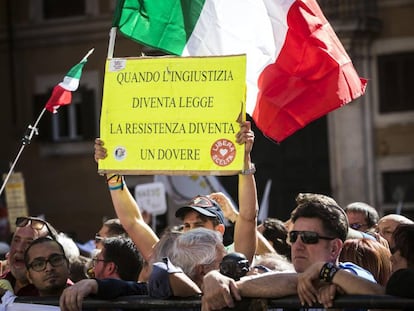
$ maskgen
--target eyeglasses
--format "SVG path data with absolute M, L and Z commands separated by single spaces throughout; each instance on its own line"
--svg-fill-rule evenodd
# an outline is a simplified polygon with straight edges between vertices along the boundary
M 353 224 L 348 225 L 353 229 L 358 230 L 362 228 L 363 227 L 368 227 L 368 225 L 366 224 L 353 223 Z
M 107 260 L 103 259 L 93 258 L 92 261 L 92 265 L 95 266 L 96 266 L 98 262 L 107 262 Z
M 46 269 L 46 267 L 47 263 L 51 263 L 52 267 L 57 267 L 63 265 L 66 261 L 67 263 L 67 258 L 62 254 L 53 254 L 47 258 L 36 258 L 27 266 L 37 272 L 40 272 Z
M 256 269 L 262 272 L 271 272 L 272 270 L 267 267 L 263 265 L 256 265 L 252 267 L 252 269 Z
M 101 236 L 97 233 L 96 235 L 95 233 L 95 243 L 99 243 L 103 241 L 105 238 Z
M 55 239 L 55 237 L 47 223 L 43 220 L 39 218 L 31 217 L 17 217 L 15 223 L 16 227 L 25 227 L 29 225 L 31 226 L 31 228 L 39 231 L 43 229 L 44 226 L 46 226 L 48 233 L 51 238 Z
M 319 241 L 319 239 L 329 240 L 333 240 L 336 239 L 332 237 L 328 237 L 320 236 L 317 232 L 309 231 L 290 231 L 289 234 L 289 241 L 291 244 L 295 243 L 299 235 L 300 235 L 301 239 L 304 244 L 317 244 Z

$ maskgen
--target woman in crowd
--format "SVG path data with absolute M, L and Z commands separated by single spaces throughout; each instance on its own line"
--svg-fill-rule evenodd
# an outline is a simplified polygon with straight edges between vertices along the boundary
M 375 240 L 367 238 L 360 239 L 349 239 L 345 241 L 339 258 L 340 262 L 352 262 L 366 269 L 371 272 L 377 282 L 382 285 L 385 286 L 391 274 L 391 263 L 390 258 L 391 254 L 389 249 Z

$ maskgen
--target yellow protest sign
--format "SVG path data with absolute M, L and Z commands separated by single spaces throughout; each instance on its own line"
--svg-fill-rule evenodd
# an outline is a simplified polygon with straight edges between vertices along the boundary
M 5 189 L 6 201 L 8 218 L 10 226 L 10 231 L 13 232 L 15 231 L 15 221 L 17 217 L 28 216 L 28 209 L 25 190 L 24 179 L 22 172 L 16 172 L 11 175 Z M 4 174 L 3 179 L 7 176 Z
M 106 65 L 100 128 L 102 139 L 108 152 L 108 158 L 99 162 L 99 173 L 117 172 L 122 174 L 217 175 L 228 175 L 237 173 L 243 168 L 244 148 L 236 143 L 235 137 L 239 129 L 238 118 L 245 119 L 245 95 L 246 55 L 217 57 L 169 57 L 147 58 L 116 58 L 107 60 Z

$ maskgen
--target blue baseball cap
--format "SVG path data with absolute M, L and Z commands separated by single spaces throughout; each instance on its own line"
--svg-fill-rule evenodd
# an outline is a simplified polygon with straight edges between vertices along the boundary
M 193 210 L 204 216 L 211 218 L 216 218 L 221 224 L 225 224 L 225 220 L 224 215 L 220 206 L 216 201 L 211 199 L 206 196 L 197 196 L 185 205 L 178 209 L 175 214 L 176 217 L 183 219 L 189 211 Z

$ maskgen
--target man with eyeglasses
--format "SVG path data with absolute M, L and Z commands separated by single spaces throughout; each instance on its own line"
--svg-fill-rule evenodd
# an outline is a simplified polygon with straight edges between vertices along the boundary
M 130 281 L 137 281 L 140 272 L 142 268 L 143 262 L 142 257 L 131 239 L 124 237 L 108 237 L 103 240 L 101 249 L 92 260 L 94 277 L 98 279 L 111 278 L 120 279 Z
M 127 234 L 120 221 L 118 218 L 110 218 L 112 219 L 107 219 L 102 225 L 98 232 L 96 233 L 94 241 L 97 249 L 101 249 L 102 247 L 102 242 L 105 238 L 110 237 L 115 237 L 119 236 L 123 237 L 127 237 Z
M 183 233 L 177 234 L 171 244 L 167 246 L 169 255 L 154 263 L 154 268 L 148 283 L 129 281 L 125 279 L 108 278 L 102 279 L 97 278 L 80 281 L 69 288 L 65 289 L 60 298 L 60 306 L 62 311 L 77 311 L 82 310 L 82 304 L 84 297 L 93 294 L 95 298 L 110 299 L 114 299 L 120 296 L 135 295 L 148 295 L 154 298 L 164 299 L 175 297 L 193 297 L 200 294 L 203 277 L 207 271 L 214 269 L 218 269 L 225 253 L 224 246 L 222 242 L 222 235 L 217 231 L 204 228 L 196 228 Z M 98 256 L 95 261 L 97 266 L 105 264 L 108 260 L 106 256 Z M 104 246 L 107 244 L 109 239 L 105 239 Z
M 148 295 L 147 283 L 137 283 L 138 277 L 141 271 L 143 263 L 142 256 L 136 248 L 131 239 L 124 237 L 109 237 L 102 240 L 102 247 L 92 260 L 94 278 L 81 280 L 65 290 L 63 292 L 60 298 L 60 302 L 61 310 L 82 310 L 82 303 L 84 298 L 92 294 L 97 298 L 104 299 L 111 299 L 122 295 Z
M 41 237 L 41 238 L 34 240 L 27 249 L 24 255 L 24 259 L 27 271 L 28 280 L 39 290 L 39 296 L 60 296 L 64 289 L 69 285 L 73 284 L 69 279 L 70 272 L 69 265 L 69 261 L 66 257 L 62 246 L 59 242 L 49 237 Z
M 65 255 L 64 250 L 62 245 L 54 239 L 48 236 L 44 236 L 32 241 L 27 248 L 24 254 L 24 261 L 27 271 L 27 277 L 31 285 L 35 287 L 38 291 L 38 296 L 45 297 L 59 297 L 65 288 L 73 284 L 69 278 L 70 272 L 69 265 L 69 261 Z M 9 291 L 2 297 L 2 307 L 8 309 L 7 305 L 12 304 L 17 296 Z
M 389 245 L 390 249 L 393 249 L 395 245 L 394 246 L 394 241 L 392 237 L 393 233 L 397 227 L 401 224 L 414 224 L 413 220 L 410 219 L 405 216 L 396 214 L 390 214 L 383 216 L 378 222 L 378 228 L 377 226 L 378 234 L 380 235 L 385 239 L 386 239 Z
M 13 235 L 10 245 L 10 251 L 7 259 L 9 268 L 0 278 L 9 281 L 16 296 L 38 296 L 38 291 L 33 284 L 30 284 L 27 278 L 27 270 L 24 261 L 24 252 L 31 242 L 41 237 L 50 236 L 56 239 L 57 232 L 48 222 L 40 218 L 34 217 L 16 217 L 16 229 Z
M 345 270 L 375 282 L 373 276 L 366 270 L 352 263 L 339 263 L 338 258 L 348 232 L 348 220 L 345 212 L 332 198 L 317 194 L 300 194 L 297 198 L 297 206 L 291 216 L 291 227 L 288 237 L 291 248 L 291 257 L 296 273 L 267 273 L 256 276 L 244 277 L 237 282 L 220 274 L 216 271 L 210 272 L 204 277 L 203 286 L 202 311 L 221 309 L 225 307 L 234 307 L 235 300 L 240 300 L 242 296 L 249 297 L 275 298 L 297 294 L 298 276 L 314 263 L 321 261 L 331 263 L 333 267 Z M 334 296 L 336 288 L 323 283 L 325 275 L 331 270 L 321 271 L 320 291 L 327 291 Z

